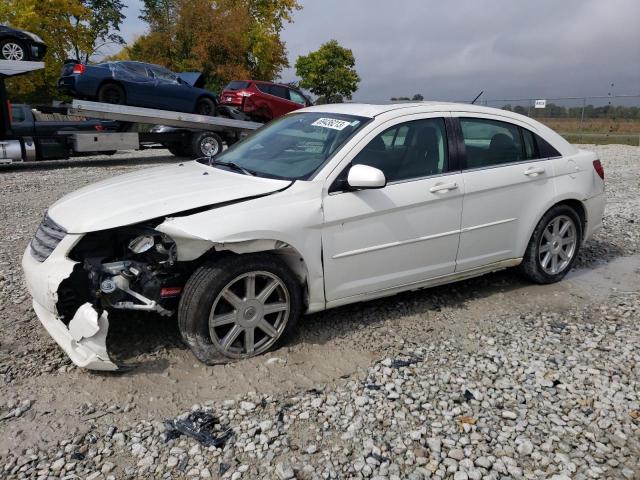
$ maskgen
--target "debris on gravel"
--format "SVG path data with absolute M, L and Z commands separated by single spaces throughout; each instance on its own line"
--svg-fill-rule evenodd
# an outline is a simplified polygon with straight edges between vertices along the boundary
M 383 480 L 442 478 L 465 479 L 543 479 L 640 478 L 640 228 L 640 147 L 612 146 L 595 147 L 606 169 L 608 202 L 604 229 L 582 248 L 577 268 L 561 283 L 548 286 L 528 285 L 509 271 L 450 285 L 316 314 L 306 318 L 290 345 L 264 357 L 213 367 L 198 364 L 181 345 L 172 321 L 137 315 L 115 325 L 109 341 L 127 342 L 131 350 L 122 354 L 136 367 L 122 374 L 99 374 L 74 368 L 42 328 L 32 312 L 20 271 L 20 257 L 47 205 L 68 190 L 138 166 L 81 167 L 49 171 L 0 173 L 0 194 L 5 208 L 0 214 L 0 385 L 0 478 L 159 478 L 290 479 L 365 478 Z M 225 441 L 199 441 L 197 433 L 206 433 Z

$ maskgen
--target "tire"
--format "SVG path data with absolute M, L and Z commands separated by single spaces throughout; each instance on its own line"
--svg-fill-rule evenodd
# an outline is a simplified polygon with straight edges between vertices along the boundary
M 279 347 L 294 329 L 303 309 L 302 290 L 298 280 L 286 265 L 273 255 L 258 253 L 225 257 L 217 261 L 206 263 L 195 271 L 186 284 L 178 307 L 178 323 L 182 338 L 199 360 L 210 365 L 255 356 Z M 272 282 L 276 285 L 262 303 L 258 300 L 261 293 L 267 292 L 267 286 Z M 255 275 L 253 295 L 247 291 L 248 275 Z M 234 294 L 231 298 L 238 302 L 235 309 L 230 301 L 226 300 L 229 290 Z M 246 348 L 251 338 L 250 329 L 253 333 L 254 349 Z M 218 317 L 219 325 L 210 327 L 211 318 Z M 270 306 L 273 312 L 261 314 L 265 305 Z M 263 322 L 267 322 L 271 328 L 266 327 Z M 225 340 L 233 339 L 226 344 Z
M 580 217 L 574 209 L 567 205 L 556 205 L 546 212 L 535 228 L 524 255 L 522 263 L 519 267 L 521 274 L 530 281 L 541 284 L 548 284 L 560 281 L 569 272 L 575 261 L 581 244 L 583 227 Z
M 105 83 L 98 88 L 97 98 L 99 102 L 114 104 L 125 104 L 126 100 L 126 95 L 124 89 L 120 85 L 113 83 Z
M 209 116 L 215 116 L 216 110 L 216 106 L 214 101 L 207 97 L 203 97 L 198 100 L 196 104 L 195 113 L 197 114 Z
M 8 39 L 0 42 L 0 56 L 3 60 L 24 61 L 28 60 L 26 51 L 23 45 L 19 42 L 13 39 Z
M 233 134 L 229 134 L 225 135 L 224 140 L 228 147 L 229 147 L 236 143 L 240 140 L 239 135 L 240 134 L 235 133 Z
M 170 145 L 166 145 L 166 147 L 172 155 L 179 157 L 190 157 L 191 153 L 184 145 L 180 144 L 168 144 Z
M 214 157 L 223 151 L 223 143 L 221 137 L 217 134 L 213 132 L 195 132 L 191 138 L 191 153 L 194 158 L 210 157 Z

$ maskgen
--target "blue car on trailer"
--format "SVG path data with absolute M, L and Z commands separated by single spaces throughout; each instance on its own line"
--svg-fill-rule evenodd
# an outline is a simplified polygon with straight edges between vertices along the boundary
M 113 61 L 96 64 L 85 64 L 75 61 L 66 61 L 58 82 L 58 88 L 61 93 L 68 94 L 75 98 L 91 100 L 108 103 L 200 114 L 214 116 L 218 103 L 217 96 L 212 92 L 203 88 L 204 82 L 201 72 L 176 73 L 157 65 L 134 61 Z

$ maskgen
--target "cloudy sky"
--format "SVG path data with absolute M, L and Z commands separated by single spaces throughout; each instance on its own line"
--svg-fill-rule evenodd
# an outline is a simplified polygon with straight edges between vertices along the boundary
M 304 8 L 295 14 L 293 23 L 286 26 L 282 36 L 286 43 L 291 64 L 300 55 L 316 49 L 324 42 L 333 39 L 354 51 L 356 68 L 362 80 L 353 100 L 366 101 L 386 101 L 392 96 L 410 96 L 418 92 L 430 99 L 466 100 L 485 90 L 484 98 L 497 99 L 596 95 L 619 94 L 640 94 L 640 0 L 449 0 L 300 0 Z M 123 26 L 124 38 L 131 39 L 144 32 L 145 25 L 137 18 L 142 0 L 125 0 L 127 20 Z M 295 80 L 295 71 L 287 68 L 282 75 L 282 81 Z

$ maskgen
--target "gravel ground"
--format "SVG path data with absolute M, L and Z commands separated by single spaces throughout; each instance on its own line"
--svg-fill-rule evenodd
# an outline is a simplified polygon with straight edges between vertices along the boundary
M 21 275 L 20 257 L 47 206 L 62 195 L 90 182 L 152 164 L 176 161 L 161 151 L 92 163 L 70 162 L 68 168 L 0 172 L 0 196 L 4 207 L 0 213 L 0 478 L 254 478 L 281 479 L 360 478 L 391 479 L 454 478 L 458 480 L 488 478 L 640 478 L 640 228 L 640 147 L 596 146 L 606 170 L 608 202 L 604 229 L 582 249 L 577 266 L 562 283 L 548 286 L 529 285 L 508 271 L 450 285 L 306 316 L 288 346 L 268 355 L 224 366 L 204 367 L 180 344 L 175 321 L 142 315 L 114 317 L 108 342 L 118 359 L 133 366 L 121 374 L 91 373 L 74 367 L 35 319 Z M 163 420 L 187 417 L 190 411 L 215 415 L 214 430 L 233 434 L 219 446 L 204 446 L 189 437 L 174 438 Z

